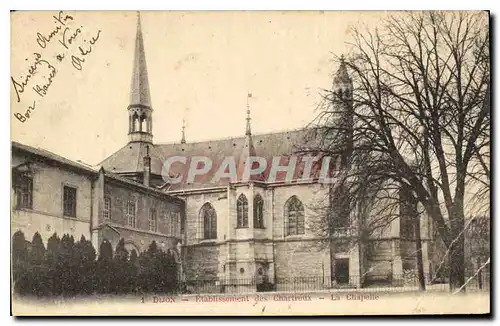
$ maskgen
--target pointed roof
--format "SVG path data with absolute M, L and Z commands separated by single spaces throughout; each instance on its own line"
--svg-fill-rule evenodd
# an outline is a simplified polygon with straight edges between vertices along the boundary
M 245 140 L 245 144 L 240 154 L 238 163 L 237 168 L 237 174 L 240 178 L 242 176 L 246 168 L 246 164 L 249 157 L 255 157 L 256 155 L 255 147 L 253 142 L 251 130 L 251 123 L 249 99 L 252 97 L 252 93 L 248 93 L 247 98 L 247 110 Z M 253 181 L 258 180 L 263 180 L 263 175 L 251 175 L 249 179 Z M 258 163 L 254 162 L 252 165 L 252 169 L 258 168 Z
M 141 27 L 140 15 L 138 12 L 137 21 L 137 28 L 135 46 L 134 60 L 132 77 L 130 99 L 130 106 L 139 105 L 146 106 L 152 108 L 151 102 L 147 68 L 145 54 L 143 38 Z
M 160 175 L 165 159 L 156 146 L 142 142 L 133 142 L 126 145 L 110 156 L 98 164 L 100 166 L 113 173 L 135 173 L 144 171 L 144 157 L 148 154 L 151 159 L 151 173 L 154 174 Z
M 185 119 L 183 119 L 182 124 L 182 133 L 181 144 L 185 144 L 186 143 L 185 132 L 186 125 L 185 124 Z
M 340 65 L 333 79 L 333 83 L 334 85 L 343 84 L 351 84 L 352 80 L 348 73 L 347 68 L 343 54 L 340 59 Z
M 244 133 L 248 136 L 251 135 L 251 125 L 250 121 L 251 121 L 250 113 L 249 98 L 253 97 L 251 93 L 248 93 L 247 98 L 247 110 L 246 127 L 246 133 Z

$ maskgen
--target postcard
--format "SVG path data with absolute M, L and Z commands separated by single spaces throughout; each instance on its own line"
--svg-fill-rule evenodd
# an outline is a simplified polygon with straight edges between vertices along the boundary
M 490 18 L 487 11 L 424 11 L 418 12 L 332 11 L 19 11 L 11 13 L 11 282 L 13 316 L 121 315 L 156 316 L 395 315 L 490 314 L 491 269 L 490 246 Z

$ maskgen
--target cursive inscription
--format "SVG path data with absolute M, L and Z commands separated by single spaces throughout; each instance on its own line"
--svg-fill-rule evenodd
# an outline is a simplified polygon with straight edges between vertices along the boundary
M 79 55 L 72 55 L 72 64 L 74 68 L 78 70 L 82 70 L 82 65 L 85 61 L 85 57 L 91 53 L 93 48 L 91 46 L 95 45 L 99 38 L 101 31 L 102 30 L 98 30 L 96 36 L 92 37 L 88 43 L 87 45 L 80 46 L 78 47 L 79 51 Z M 84 40 L 85 43 L 87 43 L 87 40 Z
M 78 71 L 82 71 L 84 65 L 95 48 L 101 34 L 102 30 L 93 31 L 79 23 L 77 18 L 60 10 L 57 15 L 53 15 L 53 28 L 49 31 L 38 31 L 35 33 L 36 37 L 36 43 L 40 49 L 24 60 L 27 62 L 27 67 L 24 73 L 19 76 L 11 76 L 11 83 L 15 97 L 16 103 L 26 102 L 26 108 L 13 113 L 15 118 L 23 124 L 33 116 L 37 102 L 48 96 L 50 92 L 51 87 L 56 81 L 60 69 L 65 69 L 64 66 L 69 65 Z M 31 98 L 35 95 L 35 99 Z
M 48 43 L 57 35 L 58 35 L 61 30 L 66 24 L 68 20 L 72 21 L 73 17 L 69 15 L 64 15 L 63 11 L 59 11 L 58 16 L 53 16 L 54 19 L 56 24 L 53 30 L 46 35 L 42 34 L 41 32 L 37 32 L 37 42 L 40 47 L 44 49 L 45 49 Z

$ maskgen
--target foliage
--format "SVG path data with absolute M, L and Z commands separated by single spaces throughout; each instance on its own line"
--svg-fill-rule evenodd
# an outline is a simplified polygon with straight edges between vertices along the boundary
M 98 258 L 92 243 L 83 236 L 76 243 L 72 235 L 65 234 L 60 239 L 55 232 L 48 240 L 46 249 L 39 233 L 35 233 L 31 242 L 26 240 L 23 232 L 18 231 L 13 234 L 12 241 L 12 260 L 14 291 L 21 295 L 30 295 L 39 297 L 54 296 L 61 296 L 70 297 L 95 293 L 110 294 L 121 294 L 141 292 L 171 293 L 177 289 L 177 264 L 172 253 L 163 251 L 157 247 L 156 242 L 152 242 L 147 251 L 142 253 L 138 256 L 135 249 L 129 254 L 125 247 L 124 238 L 120 239 L 113 255 L 113 248 L 110 242 L 104 238 L 100 246 Z
M 326 156 L 348 158 L 347 167 L 337 175 L 338 184 L 342 185 L 351 206 L 351 211 L 362 228 L 373 221 L 357 210 L 367 208 L 370 214 L 383 225 L 388 225 L 398 214 L 398 188 L 407 187 L 417 204 L 430 219 L 446 249 L 444 258 L 449 269 L 450 288 L 460 288 L 464 282 L 464 232 L 466 228 L 466 215 L 478 210 L 483 214 L 489 210 L 490 176 L 489 155 L 490 147 L 490 63 L 488 18 L 486 13 L 476 12 L 430 12 L 393 13 L 375 30 L 357 28 L 353 30 L 350 54 L 340 61 L 345 71 L 350 71 L 350 80 L 340 85 L 350 82 L 352 88 L 347 94 L 338 89 L 325 90 L 317 118 L 313 123 L 315 146 L 307 148 L 304 152 L 321 153 Z M 474 202 L 474 192 L 481 193 L 480 202 Z M 416 214 L 414 220 L 419 219 L 422 214 Z

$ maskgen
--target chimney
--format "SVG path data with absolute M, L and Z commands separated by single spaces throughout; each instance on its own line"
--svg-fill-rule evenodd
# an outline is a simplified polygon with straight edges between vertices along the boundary
M 151 165 L 151 158 L 149 155 L 149 145 L 147 145 L 146 148 L 146 156 L 143 157 L 143 170 L 144 168 L 143 175 L 143 184 L 146 186 L 150 186 Z

